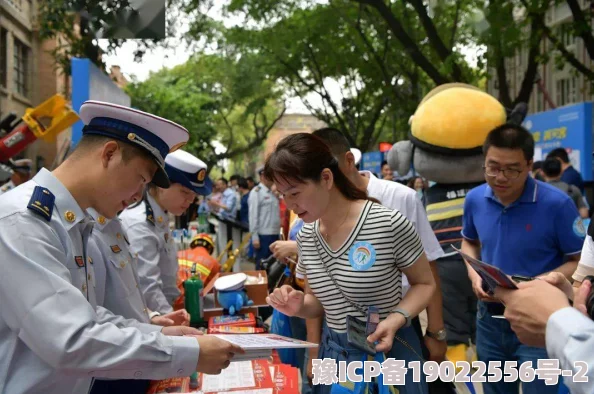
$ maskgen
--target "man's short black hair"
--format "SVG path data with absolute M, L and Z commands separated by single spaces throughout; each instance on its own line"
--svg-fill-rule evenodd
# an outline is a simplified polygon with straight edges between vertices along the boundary
M 251 176 L 247 176 L 249 177 L 245 178 L 247 182 L 252 181 L 250 182 L 255 183 L 255 181 L 253 177 Z
M 344 154 L 350 151 L 351 146 L 349 142 L 342 132 L 335 128 L 330 127 L 326 127 L 314 131 L 312 134 L 318 137 L 323 140 L 325 144 L 329 147 L 334 156 L 336 156 L 339 158 Z
M 237 174 L 233 174 L 235 175 L 232 175 L 229 179 L 230 183 L 231 182 L 235 180 L 239 180 L 240 176 Z
M 382 167 L 388 164 L 387 160 L 383 160 L 381 164 L 381 168 L 384 168 Z
M 239 177 L 237 181 L 237 183 L 238 187 L 243 189 L 247 189 L 249 188 L 248 183 L 246 178 L 240 177 Z
M 564 148 L 560 147 L 553 150 L 547 154 L 547 159 L 550 158 L 555 158 L 560 159 L 563 163 L 567 163 L 566 164 L 570 162 L 569 157 L 567 152 Z
M 542 161 L 535 161 L 534 163 L 533 161 L 532 170 L 533 172 L 543 168 L 542 167 L 544 162 Z
M 544 161 L 542 166 L 542 170 L 545 175 L 550 178 L 556 178 L 560 176 L 562 171 L 561 167 L 561 163 L 556 158 L 552 157 L 548 158 Z
M 489 148 L 494 147 L 504 149 L 522 149 L 525 159 L 528 161 L 532 160 L 534 155 L 534 140 L 530 132 L 522 126 L 513 124 L 506 123 L 493 129 L 487 136 L 483 146 L 483 153 L 486 155 Z
M 221 181 L 226 185 L 228 185 L 228 180 L 226 178 L 222 177 L 218 179 Z

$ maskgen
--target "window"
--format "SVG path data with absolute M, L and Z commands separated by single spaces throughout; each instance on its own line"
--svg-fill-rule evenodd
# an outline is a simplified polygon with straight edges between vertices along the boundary
M 576 42 L 576 36 L 572 29 L 571 23 L 564 23 L 555 28 L 557 37 L 560 41 L 566 48 L 571 49 Z
M 577 100 L 577 82 L 575 77 L 571 78 L 568 78 L 557 80 L 556 85 L 556 104 L 560 106 L 575 103 Z
M 538 90 L 534 93 L 536 93 L 536 112 L 542 112 L 544 109 L 544 93 L 539 90 Z
M 7 87 L 7 33 L 5 29 L 0 29 L 0 86 Z
M 14 91 L 26 97 L 28 96 L 28 81 L 29 77 L 28 73 L 29 61 L 29 48 L 15 38 L 14 43 L 14 67 L 13 71 L 14 77 L 14 85 L 13 87 Z

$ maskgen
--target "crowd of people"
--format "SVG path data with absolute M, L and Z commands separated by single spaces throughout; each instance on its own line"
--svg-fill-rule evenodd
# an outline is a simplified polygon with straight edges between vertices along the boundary
M 230 239 L 239 246 L 242 233 L 250 233 L 250 247 L 257 267 L 269 254 L 290 266 L 291 280 L 270 293 L 266 301 L 281 315 L 289 318 L 293 337 L 319 343 L 319 348 L 299 353 L 293 362 L 303 371 L 303 393 L 333 393 L 333 385 L 311 385 L 314 359 L 355 362 L 366 355 L 347 338 L 349 320 L 364 323 L 372 306 L 381 317 L 378 326 L 367 338 L 383 359 L 444 362 L 449 346 L 473 340 L 479 360 L 486 363 L 529 362 L 537 369 L 541 360 L 558 359 L 560 368 L 576 372 L 576 361 L 592 365 L 591 349 L 594 333 L 585 303 L 591 288 L 588 276 L 594 274 L 594 228 L 586 229 L 582 220 L 590 214 L 580 174 L 571 166 L 565 150 L 552 151 L 541 165 L 534 163 L 534 140 L 528 131 L 517 124 L 503 124 L 490 131 L 483 146 L 485 181 L 464 193 L 460 234 L 463 253 L 493 265 L 518 281 L 517 290 L 486 288 L 481 275 L 463 262 L 453 279 L 444 275 L 452 261 L 426 212 L 428 183 L 420 177 L 411 178 L 407 185 L 393 181 L 393 171 L 384 162 L 380 176 L 361 170 L 346 138 L 340 130 L 329 128 L 286 136 L 257 172 L 259 182 L 238 176 L 211 182 L 205 162 L 178 147 L 187 142 L 189 133 L 180 125 L 131 108 L 91 101 L 82 105 L 83 138 L 67 159 L 52 172 L 42 169 L 30 180 L 30 162 L 16 161 L 13 177 L 0 198 L 0 247 L 6 275 L 0 275 L 0 346 L 4 359 L 0 366 L 0 393 L 145 393 L 149 380 L 189 375 L 196 371 L 217 374 L 243 349 L 189 327 L 188 311 L 172 308 L 179 295 L 177 253 L 168 217 L 182 215 L 200 198 L 199 213 L 213 213 L 220 219 L 216 235 L 221 251 Z M 560 386 L 540 379 L 484 382 L 485 394 L 517 393 L 521 382 L 523 393 L 557 393 Z M 407 378 L 399 393 L 453 393 L 452 385 L 439 380 L 430 383 Z M 593 385 L 564 380 L 573 393 L 591 393 Z M 476 311 L 460 320 L 451 309 Z M 420 312 L 427 311 L 426 327 L 421 327 Z

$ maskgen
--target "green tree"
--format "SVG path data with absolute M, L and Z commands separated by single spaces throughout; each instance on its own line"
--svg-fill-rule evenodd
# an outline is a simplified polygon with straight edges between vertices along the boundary
M 285 110 L 280 99 L 280 93 L 274 89 L 274 85 L 260 70 L 258 57 L 241 56 L 206 55 L 202 54 L 194 57 L 186 63 L 170 69 L 165 69 L 153 74 L 145 81 L 131 84 L 127 89 L 134 107 L 164 117 L 182 125 L 188 129 L 191 135 L 189 143 L 185 148 L 200 157 L 211 168 L 222 160 L 258 150 L 277 120 L 281 117 Z M 224 152 L 217 154 L 217 143 L 224 147 Z
M 425 80 L 418 69 L 403 52 L 395 49 L 389 31 L 385 28 L 379 30 L 367 20 L 369 15 L 362 8 L 351 2 L 329 5 L 292 1 L 272 4 L 268 2 L 232 1 L 226 11 L 235 15 L 243 14 L 245 18 L 251 18 L 251 23 L 225 30 L 218 45 L 234 48 L 241 53 L 259 56 L 267 73 L 286 88 L 288 94 L 303 98 L 314 96 L 314 100 L 305 99 L 304 103 L 313 114 L 331 126 L 337 127 L 344 131 L 351 144 L 363 150 L 376 149 L 375 144 L 386 135 L 394 135 L 407 128 L 406 123 L 417 102 Z M 322 105 L 312 105 L 315 101 Z
M 102 59 L 102 51 L 97 40 L 98 34 L 103 31 L 109 37 L 109 27 L 121 25 L 121 14 L 123 10 L 130 6 L 130 0 L 44 0 L 36 2 L 39 6 L 37 22 L 39 29 L 39 36 L 42 40 L 49 39 L 57 40 L 58 46 L 51 52 L 59 69 L 70 75 L 70 58 L 75 57 L 88 58 L 101 69 L 105 69 L 105 65 Z M 178 23 L 184 15 L 184 0 L 166 0 L 167 8 L 167 35 L 171 39 L 157 40 L 135 40 L 138 44 L 135 54 L 136 59 L 140 61 L 145 52 L 158 46 L 165 47 L 177 45 L 176 39 Z M 121 46 L 127 40 L 119 39 L 108 39 L 107 52 L 110 53 Z M 200 21 L 196 19 L 195 29 L 200 28 Z

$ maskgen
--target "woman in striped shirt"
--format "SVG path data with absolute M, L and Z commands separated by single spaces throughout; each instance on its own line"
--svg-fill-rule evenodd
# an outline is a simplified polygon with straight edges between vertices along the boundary
M 299 252 L 298 273 L 305 276 L 305 292 L 298 291 L 288 286 L 284 286 L 270 294 L 266 302 L 286 315 L 310 318 L 326 315 L 327 325 L 322 336 L 318 358 L 332 358 L 338 361 L 361 361 L 363 353 L 349 346 L 346 336 L 348 314 L 365 323 L 367 307 L 373 306 L 379 309 L 381 321 L 375 332 L 368 337 L 369 342 L 376 343 L 376 351 L 385 353 L 386 357 L 409 361 L 421 361 L 420 345 L 409 320 L 425 309 L 435 288 L 435 284 L 419 238 L 412 224 L 397 211 L 391 210 L 368 198 L 366 192 L 356 188 L 339 170 L 338 163 L 322 140 L 310 134 L 300 133 L 284 138 L 267 161 L 264 169 L 266 176 L 274 180 L 278 190 L 284 195 L 288 208 L 294 211 L 305 223 L 297 238 Z M 400 393 L 427 393 L 426 383 L 413 383 L 409 372 L 405 386 L 399 388 Z M 401 280 L 403 271 L 408 277 L 411 287 L 402 299 Z M 331 386 L 316 385 L 313 393 L 329 393 Z

